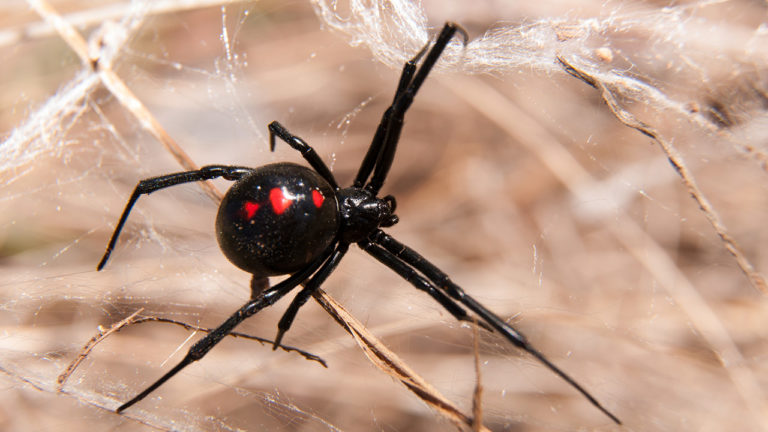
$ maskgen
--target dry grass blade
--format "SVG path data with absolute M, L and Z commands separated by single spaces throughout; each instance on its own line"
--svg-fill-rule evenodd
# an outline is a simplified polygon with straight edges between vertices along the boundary
M 119 47 L 109 46 L 109 50 L 105 49 L 105 42 L 101 40 L 93 41 L 92 46 L 102 47 L 98 52 L 89 52 L 87 43 L 71 24 L 62 18 L 51 5 L 44 0 L 30 0 L 30 5 L 34 7 L 42 17 L 52 25 L 63 39 L 75 52 L 85 66 L 89 66 L 97 72 L 103 84 L 120 102 L 122 106 L 132 113 L 145 129 L 153 135 L 185 170 L 195 170 L 200 168 L 183 149 L 171 137 L 143 104 L 117 74 L 112 69 L 112 56 L 101 56 L 102 53 L 110 51 L 114 53 L 119 51 Z M 199 184 L 207 194 L 215 201 L 220 201 L 223 196 L 210 181 L 204 181 Z
M 82 361 L 84 360 L 97 344 L 113 333 L 120 330 L 123 327 L 135 321 L 136 316 L 143 311 L 142 307 L 135 312 L 122 320 L 113 324 L 110 328 L 105 331 L 100 326 L 97 334 L 89 340 L 81 350 L 77 357 L 73 362 L 69 364 L 65 371 L 57 377 L 58 391 L 61 392 L 66 382 Z
M 680 154 L 670 142 L 665 139 L 652 127 L 641 121 L 620 106 L 612 90 L 604 83 L 583 70 L 577 68 L 562 57 L 558 57 L 558 61 L 562 64 L 566 72 L 594 87 L 600 91 L 601 96 L 617 119 L 627 126 L 637 130 L 657 142 L 680 177 L 689 192 L 720 238 L 724 246 L 733 257 L 754 288 L 763 294 L 768 294 L 768 284 L 762 274 L 756 270 L 732 236 L 710 202 L 699 187 Z
M 402 360 L 366 329 L 364 325 L 320 288 L 314 295 L 315 300 L 354 338 L 369 360 L 378 368 L 399 381 L 407 388 L 433 409 L 451 421 L 459 430 L 468 427 L 480 431 L 488 431 L 482 424 L 476 424 L 473 419 L 460 411 L 456 406 L 416 373 Z
M 474 318 L 473 333 L 473 352 L 476 381 L 475 389 L 473 393 L 473 419 L 472 423 L 473 431 L 478 432 L 483 430 L 482 421 L 482 394 L 483 390 L 482 383 L 482 377 L 479 352 L 479 323 L 476 317 Z
M 171 319 L 159 317 L 142 317 L 133 320 L 128 324 L 132 325 L 153 322 L 172 324 L 191 331 L 209 333 L 215 329 L 202 327 Z M 293 346 L 279 344 L 278 347 L 286 352 L 294 352 L 311 361 L 315 361 L 327 369 L 327 362 L 319 356 Z M 233 331 L 228 334 L 227 337 L 240 338 L 256 341 L 263 345 L 272 345 L 274 341 L 269 339 Z
M 617 212 L 616 217 L 622 220 L 621 228 L 611 224 L 610 229 L 616 239 L 630 251 L 636 260 L 652 274 L 689 317 L 694 326 L 708 343 L 710 348 L 718 357 L 738 391 L 744 404 L 750 408 L 755 423 L 768 427 L 768 419 L 762 414 L 766 405 L 766 396 L 756 383 L 758 381 L 722 322 L 688 279 L 676 266 L 671 256 L 652 238 L 639 227 L 628 215 Z M 480 112 L 485 115 L 532 153 L 537 156 L 556 178 L 576 196 L 582 188 L 597 183 L 593 178 L 544 127 L 538 126 L 537 121 L 479 80 L 472 78 L 462 78 L 451 86 L 452 90 Z M 512 117 L 528 127 L 524 131 L 507 121 Z
M 97 333 L 85 344 L 76 358 L 68 366 L 64 372 L 57 377 L 58 391 L 61 392 L 68 379 L 96 346 L 110 335 L 119 331 L 126 326 L 152 322 L 171 324 L 181 327 L 187 330 L 210 333 L 213 329 L 201 327 L 170 319 L 158 317 L 137 317 L 144 310 L 141 308 L 122 320 L 113 324 L 106 331 L 100 326 Z M 280 344 L 279 348 L 287 352 L 296 352 L 308 360 L 316 362 L 327 368 L 327 363 L 321 357 L 295 347 Z M 239 332 L 232 332 L 227 335 L 234 338 L 242 338 L 256 341 L 262 344 L 273 344 L 273 341 L 268 339 L 250 335 Z

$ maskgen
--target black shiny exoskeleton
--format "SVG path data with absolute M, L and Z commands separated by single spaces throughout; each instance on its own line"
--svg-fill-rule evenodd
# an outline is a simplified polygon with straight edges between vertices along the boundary
M 265 276 L 280 275 L 295 272 L 315 260 L 333 241 L 339 229 L 338 205 L 334 189 L 321 176 L 311 169 L 291 163 L 275 163 L 255 169 L 236 182 L 229 190 L 220 205 L 216 222 L 217 237 L 222 250 L 230 261 L 240 268 L 254 275 Z
M 149 387 L 116 410 L 120 412 L 141 400 L 186 366 L 202 357 L 246 318 L 271 305 L 297 287 L 303 284 L 279 322 L 277 335 L 273 347 L 277 347 L 301 307 L 335 269 L 351 244 L 355 244 L 420 290 L 430 295 L 458 320 L 474 322 L 468 310 L 476 315 L 485 329 L 498 332 L 513 344 L 529 353 L 572 386 L 618 425 L 622 423 L 579 384 L 532 346 L 523 335 L 468 295 L 443 272 L 411 248 L 399 242 L 380 229 L 396 224 L 394 196 L 377 196 L 392 164 L 406 112 L 430 71 L 458 30 L 467 42 L 467 33 L 455 24 L 447 22 L 428 52 L 429 43 L 404 66 L 393 102 L 385 112 L 351 187 L 340 188 L 327 166 L 307 143 L 293 135 L 277 122 L 270 123 L 270 148 L 274 151 L 276 136 L 301 153 L 312 169 L 291 163 L 275 163 L 258 168 L 212 165 L 197 170 L 166 175 L 143 180 L 137 185 L 124 210 L 98 268 L 104 267 L 131 210 L 139 196 L 180 184 L 219 178 L 235 182 L 221 202 L 216 223 L 217 237 L 222 251 L 233 264 L 252 274 L 252 298 L 222 324 L 193 345 L 182 361 Z M 270 288 L 266 277 L 284 274 L 291 275 Z

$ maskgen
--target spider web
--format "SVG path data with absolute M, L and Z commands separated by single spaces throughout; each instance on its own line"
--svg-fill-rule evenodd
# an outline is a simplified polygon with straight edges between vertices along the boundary
M 101 325 L 106 328 L 136 312 L 213 328 L 248 298 L 248 277 L 223 259 L 213 239 L 214 189 L 225 190 L 228 182 L 178 187 L 141 198 L 106 270 L 94 271 L 115 221 L 137 179 L 211 163 L 256 166 L 279 160 L 301 160 L 285 147 L 268 153 L 265 124 L 276 119 L 316 147 L 342 184 L 349 183 L 394 89 L 400 68 L 447 19 L 461 23 L 471 36 L 467 47 L 452 43 L 410 110 L 395 165 L 383 192 L 397 195 L 401 223 L 388 231 L 434 261 L 475 297 L 521 329 L 539 349 L 584 385 L 634 430 L 765 430 L 768 425 L 764 385 L 766 232 L 766 153 L 768 90 L 766 5 L 743 1 L 639 2 L 357 2 L 119 2 L 95 4 L 31 1 L 3 3 L 0 21 L 4 92 L 0 162 L 2 323 L 5 327 L 0 362 L 5 384 L 0 423 L 7 430 L 66 429 L 254 430 L 455 430 L 455 424 L 370 365 L 354 341 L 315 303 L 303 308 L 286 341 L 327 359 L 327 370 L 292 353 L 274 352 L 253 342 L 228 340 L 121 417 L 108 412 L 163 374 L 189 347 L 190 332 L 159 323 L 127 326 L 96 345 L 57 394 L 56 379 Z M 475 382 L 471 329 L 461 327 L 427 297 L 354 248 L 324 287 L 422 376 L 470 417 Z M 611 429 L 609 422 L 551 373 L 495 336 L 485 334 L 480 341 L 483 422 L 491 430 Z M 245 322 L 240 331 L 270 338 L 285 304 L 280 303 Z M 147 108 L 143 114 L 120 90 L 122 86 Z M 87 44 L 77 46 L 67 28 L 80 32 Z M 111 66 L 94 72 L 84 58 Z

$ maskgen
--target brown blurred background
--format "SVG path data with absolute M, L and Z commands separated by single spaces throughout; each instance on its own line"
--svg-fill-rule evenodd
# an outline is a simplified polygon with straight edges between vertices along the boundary
M 593 88 L 563 72 L 550 52 L 581 55 L 588 65 L 651 85 L 657 98 L 626 91 L 620 102 L 672 143 L 748 260 L 761 272 L 768 268 L 766 152 L 768 89 L 764 2 L 493 2 L 423 2 L 433 33 L 446 19 L 462 23 L 474 40 L 493 28 L 514 28 L 544 20 L 560 27 L 562 40 L 546 41 L 531 66 L 490 68 L 490 74 L 470 75 L 457 64 L 429 77 L 408 114 L 395 164 L 383 192 L 396 195 L 401 223 L 387 231 L 428 257 L 481 302 L 524 332 L 535 346 L 585 386 L 625 422 L 627 431 L 768 430 L 765 394 L 768 317 L 765 296 L 751 285 L 655 141 L 619 123 Z M 98 274 L 94 269 L 136 181 L 183 168 L 115 97 L 97 83 L 80 98 L 66 99 L 93 78 L 67 44 L 23 1 L 0 5 L 0 129 L 4 143 L 0 147 L 0 325 L 0 430 L 370 430 L 393 431 L 456 430 L 393 379 L 373 367 L 348 335 L 313 301 L 303 308 L 284 342 L 323 356 L 329 368 L 248 340 L 228 339 L 122 416 L 110 412 L 168 370 L 188 350 L 190 333 L 173 325 L 150 323 L 127 327 L 96 346 L 57 395 L 56 379 L 96 332 L 136 312 L 213 328 L 249 298 L 249 276 L 228 263 L 218 249 L 213 230 L 216 205 L 196 184 L 177 187 L 141 198 L 106 269 Z M 276 119 L 314 146 L 342 184 L 349 185 L 396 84 L 400 69 L 377 62 L 366 45 L 351 46 L 347 36 L 324 25 L 307 1 L 199 2 L 154 13 L 148 3 L 60 1 L 50 3 L 93 42 L 104 29 L 124 29 L 129 36 L 112 67 L 195 163 L 257 165 L 279 160 L 302 161 L 287 145 L 268 153 L 266 125 Z M 355 247 L 323 287 L 418 372 L 469 415 L 475 383 L 472 330 L 455 322 L 440 306 Z M 493 431 L 620 430 L 548 370 L 495 335 L 480 334 L 484 424 Z M 244 322 L 240 331 L 271 338 L 288 300 Z M 569 24 L 595 19 L 594 35 L 567 49 Z

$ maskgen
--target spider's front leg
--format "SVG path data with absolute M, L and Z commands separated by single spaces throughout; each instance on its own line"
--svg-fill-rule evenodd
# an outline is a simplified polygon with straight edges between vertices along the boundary
M 393 102 L 383 115 L 367 155 L 363 161 L 355 180 L 355 186 L 360 187 L 374 170 L 371 179 L 365 187 L 373 194 L 377 195 L 385 180 L 392 164 L 403 125 L 405 114 L 413 102 L 416 94 L 449 43 L 457 33 L 462 34 L 465 46 L 468 39 L 466 31 L 457 24 L 448 22 L 443 28 L 437 37 L 433 46 L 427 53 L 421 66 L 414 72 L 414 66 L 424 54 L 426 47 L 404 66 L 399 85 Z
M 175 173 L 142 180 L 138 183 L 129 199 L 110 240 L 102 258 L 97 266 L 97 270 L 101 270 L 105 265 L 115 246 L 121 231 L 134 205 L 140 196 L 146 194 L 181 184 L 186 183 L 215 179 L 220 177 L 231 181 L 236 181 L 246 174 L 252 172 L 252 168 L 234 166 L 209 165 L 211 166 L 205 166 L 198 170 Z
M 394 271 L 404 279 L 418 289 L 427 293 L 455 318 L 460 321 L 473 323 L 475 322 L 464 309 L 447 295 L 419 273 L 396 257 L 393 253 L 385 249 L 369 240 L 363 240 L 357 244 L 364 250 L 379 261 Z M 478 325 L 489 331 L 494 330 L 483 321 L 477 321 Z M 376 237 L 375 233 L 372 237 Z

